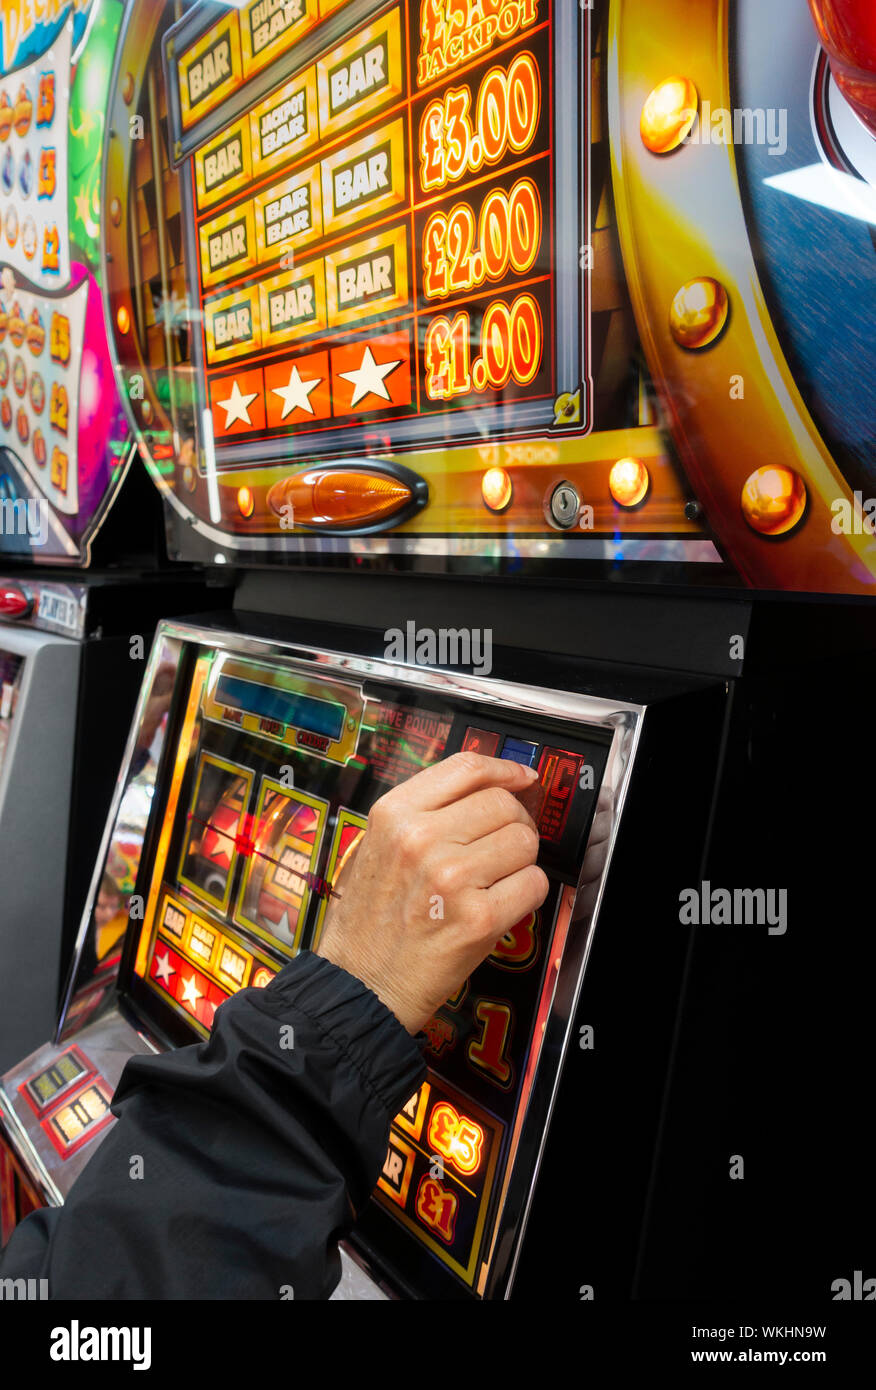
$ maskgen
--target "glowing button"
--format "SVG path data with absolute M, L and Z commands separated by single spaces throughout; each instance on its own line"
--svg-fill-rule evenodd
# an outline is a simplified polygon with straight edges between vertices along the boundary
M 765 536 L 778 536 L 786 533 L 798 524 L 805 510 L 807 499 L 805 484 L 796 471 L 784 466 L 765 466 L 751 474 L 742 488 L 741 505 L 746 521 L 756 531 Z
M 646 148 L 654 154 L 665 154 L 677 149 L 689 134 L 698 113 L 698 94 L 693 82 L 682 76 L 673 76 L 654 88 L 644 103 L 640 120 L 640 134 Z
M 672 303 L 670 314 L 670 330 L 674 339 L 679 346 L 692 351 L 701 349 L 713 343 L 721 334 L 726 324 L 729 311 L 729 299 L 725 289 L 715 278 L 701 277 L 689 281 L 678 290 Z
M 506 470 L 496 467 L 486 471 L 482 478 L 481 489 L 484 502 L 489 509 L 496 512 L 504 510 L 510 504 L 513 489 L 511 480 Z
M 650 487 L 650 476 L 646 467 L 639 459 L 628 457 L 619 460 L 613 465 L 609 477 L 609 490 L 614 500 L 618 505 L 630 508 L 637 506 L 643 501 Z
M 358 526 L 385 525 L 415 499 L 412 489 L 405 481 L 389 474 L 353 465 L 339 468 L 313 466 L 274 483 L 267 496 L 268 506 L 285 521 L 287 517 L 297 525 L 302 524 L 313 527 L 354 529 Z
M 117 325 L 119 332 L 124 335 L 128 334 L 130 327 L 130 316 L 126 307 L 123 305 L 118 308 L 116 317 Z
M 237 505 L 240 512 L 244 518 L 250 518 L 253 514 L 255 505 L 255 501 L 252 489 L 247 486 L 243 486 L 238 489 L 237 496 Z

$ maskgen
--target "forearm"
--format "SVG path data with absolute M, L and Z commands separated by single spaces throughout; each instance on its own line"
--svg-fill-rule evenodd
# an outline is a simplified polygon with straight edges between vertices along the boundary
M 384 1158 L 390 1121 L 425 1074 L 419 1048 L 366 986 L 328 962 L 304 953 L 264 991 L 246 990 L 221 1007 L 209 1042 L 158 1057 L 137 1057 L 127 1065 L 112 1106 L 118 1120 L 75 1184 L 62 1211 L 34 1214 L 14 1233 L 0 1265 L 3 1277 L 45 1277 L 53 1298 L 327 1298 L 339 1277 L 338 1239 L 371 1193 Z

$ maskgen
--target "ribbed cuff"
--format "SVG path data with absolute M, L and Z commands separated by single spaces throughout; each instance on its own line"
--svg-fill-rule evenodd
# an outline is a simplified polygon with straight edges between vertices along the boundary
M 260 994 L 259 1005 L 279 1017 L 291 1011 L 300 1012 L 353 1064 L 366 1086 L 391 1117 L 405 1104 L 424 1078 L 426 1070 L 422 1055 L 426 1035 L 411 1036 L 388 1008 L 361 980 L 324 958 L 303 950 L 289 965 L 285 966 Z

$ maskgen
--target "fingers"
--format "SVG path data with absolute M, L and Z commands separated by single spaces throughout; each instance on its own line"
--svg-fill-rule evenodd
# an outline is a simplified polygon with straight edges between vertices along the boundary
M 533 770 L 509 760 L 496 759 L 469 752 L 460 752 L 419 773 L 409 781 L 389 794 L 414 810 L 439 810 L 485 787 L 504 787 L 513 792 L 522 790 L 533 782 L 538 774 Z
M 545 873 L 536 864 L 530 864 L 495 883 L 478 895 L 486 905 L 486 912 L 482 913 L 484 935 L 494 944 L 522 918 L 542 905 L 549 890 L 549 881 Z
M 435 813 L 434 817 L 437 836 L 453 843 L 470 844 L 512 823 L 518 823 L 529 827 L 535 832 L 535 826 L 530 815 L 508 788 L 494 786 L 482 789 Z
M 530 826 L 516 822 L 503 826 L 498 830 L 478 840 L 468 848 L 463 861 L 467 878 L 467 886 L 486 888 L 530 865 L 535 863 L 539 845 L 538 833 Z

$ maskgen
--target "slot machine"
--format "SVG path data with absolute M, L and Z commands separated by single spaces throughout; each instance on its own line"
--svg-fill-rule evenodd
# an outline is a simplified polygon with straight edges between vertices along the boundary
M 106 139 L 105 114 L 121 5 L 81 0 L 48 7 L 10 7 L 0 17 L 0 690 L 0 1066 L 36 1043 L 51 1028 L 156 618 L 190 605 L 195 592 L 191 573 L 182 572 L 176 587 L 162 578 L 161 508 L 141 466 L 135 466 L 136 447 L 124 412 L 104 321 L 100 241 L 102 156 Z M 124 881 L 106 885 L 106 902 L 121 905 Z
M 113 362 L 145 384 L 124 408 L 165 506 L 170 554 L 235 574 L 233 612 L 162 622 L 149 660 L 54 1039 L 5 1072 L 0 1088 L 2 1142 L 20 1188 L 58 1204 L 113 1120 L 108 1105 L 127 1056 L 202 1039 L 231 992 L 264 985 L 298 951 L 316 945 L 377 796 L 421 768 L 468 747 L 537 768 L 531 807 L 551 890 L 540 912 L 516 925 L 427 1027 L 427 1080 L 394 1120 L 378 1188 L 345 1247 L 341 1297 L 496 1298 L 673 1295 L 660 1282 L 687 1198 L 665 1165 L 685 1136 L 673 1097 L 697 1093 L 703 995 L 688 996 L 700 959 L 716 979 L 721 948 L 680 920 L 679 894 L 732 862 L 757 793 L 774 797 L 765 860 L 797 842 L 799 806 L 753 768 L 785 751 L 752 738 L 752 709 L 810 739 L 814 719 L 799 612 L 784 595 L 871 596 L 875 553 L 863 516 L 874 398 L 839 363 L 873 381 L 872 141 L 857 115 L 868 94 L 833 34 L 788 0 L 764 7 L 549 0 L 303 0 L 299 5 L 137 2 L 126 7 L 115 48 L 103 173 L 104 304 Z M 119 972 L 108 982 L 96 967 L 97 903 L 106 865 L 129 844 L 133 887 Z M 874 642 L 868 607 L 834 607 L 827 619 L 836 672 Z M 147 287 L 162 257 L 180 285 L 173 323 L 149 320 Z M 780 100 L 770 100 L 777 46 L 787 55 Z M 772 678 L 786 656 L 794 699 Z M 852 2 L 849 21 L 866 37 L 866 14 Z
M 640 924 L 624 934 L 623 948 L 649 957 L 649 979 L 675 989 L 684 954 L 647 941 L 645 900 L 657 883 L 623 865 L 636 820 L 655 815 L 634 787 L 642 759 L 661 778 L 681 729 L 700 734 L 704 760 L 663 796 L 663 831 L 652 833 L 650 855 L 657 861 L 668 837 L 684 836 L 694 874 L 726 697 L 716 682 L 631 678 L 623 697 L 608 693 L 595 673 L 570 657 L 553 664 L 551 687 L 515 653 L 498 652 L 490 677 L 385 660 L 378 634 L 295 621 L 287 640 L 277 619 L 267 639 L 257 615 L 240 613 L 234 633 L 218 625 L 161 624 L 152 658 L 152 679 L 174 670 L 173 700 L 160 755 L 144 770 L 129 762 L 104 855 L 109 863 L 125 839 L 137 805 L 149 804 L 136 891 L 142 907 L 129 924 L 120 974 L 108 992 L 95 965 L 96 914 L 89 919 L 59 1038 L 5 1075 L 0 1100 L 9 1147 L 36 1160 L 46 1199 L 61 1198 L 88 1155 L 87 1143 L 110 1123 L 109 1100 L 125 1059 L 147 1043 L 157 1049 L 205 1038 L 220 1004 L 239 988 L 264 986 L 299 949 L 316 947 L 330 908 L 329 884 L 341 889 L 376 796 L 444 756 L 468 748 L 534 766 L 540 775 L 531 804 L 552 889 L 542 908 L 514 925 L 483 965 L 427 1026 L 429 1077 L 396 1119 L 375 1198 L 348 1252 L 346 1288 L 374 1297 L 381 1286 L 422 1297 L 503 1296 L 521 1258 L 533 1177 L 546 1137 L 562 1057 L 602 1025 L 593 1010 L 580 1022 L 578 1004 L 597 917 Z M 651 1064 L 629 1080 L 631 1090 L 647 1093 L 668 1038 L 655 1023 L 652 1005 L 628 998 L 622 1013 L 638 1036 L 650 1028 Z M 141 698 L 141 716 L 156 698 L 148 679 Z M 649 1147 L 644 1137 L 632 1167 L 642 1169 Z M 128 753 L 144 741 L 138 726 Z M 618 963 L 603 966 L 609 985 Z M 374 1271 L 370 1285 L 358 1262 Z

